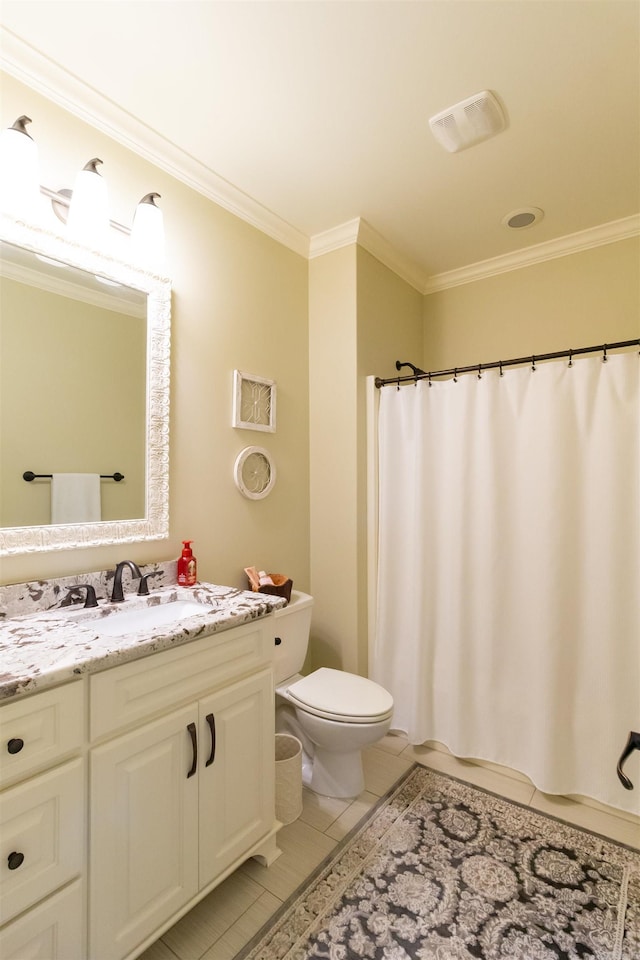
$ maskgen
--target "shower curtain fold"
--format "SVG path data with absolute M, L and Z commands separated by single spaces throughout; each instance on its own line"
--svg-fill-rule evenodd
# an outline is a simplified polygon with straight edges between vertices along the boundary
M 371 675 L 390 690 L 396 703 L 393 727 L 406 732 L 411 742 L 441 741 L 456 755 L 504 764 L 528 775 L 544 792 L 585 795 L 622 809 L 640 812 L 639 795 L 625 791 L 615 775 L 616 760 L 629 732 L 640 723 L 640 406 L 638 354 L 619 354 L 603 363 L 600 357 L 521 368 L 433 383 L 424 382 L 381 390 L 379 413 L 379 552 L 376 626 Z

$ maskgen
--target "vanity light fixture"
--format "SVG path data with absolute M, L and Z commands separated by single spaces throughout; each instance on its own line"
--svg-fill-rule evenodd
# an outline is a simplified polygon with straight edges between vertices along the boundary
M 77 175 L 70 202 L 67 224 L 70 235 L 90 247 L 102 249 L 105 243 L 110 222 L 108 211 L 108 194 L 106 182 L 97 169 L 97 165 L 103 162 L 100 158 L 92 158 Z
M 0 211 L 15 216 L 22 216 L 32 220 L 36 219 L 40 188 L 38 154 L 37 145 L 25 127 L 32 120 L 23 114 L 11 126 L 0 133 Z
M 160 199 L 160 193 L 153 192 L 145 195 L 138 204 L 135 211 L 130 236 L 132 254 L 135 260 L 144 266 L 161 267 L 164 261 L 164 234 L 163 215 L 162 211 L 155 203 L 156 198 Z
M 131 229 L 109 218 L 106 182 L 96 167 L 103 162 L 97 157 L 89 161 L 77 175 L 73 191 L 65 188 L 55 191 L 40 184 L 37 145 L 25 127 L 32 120 L 23 114 L 10 128 L 0 131 L 0 212 L 14 219 L 58 233 L 52 220 L 48 220 L 42 196 L 47 197 L 57 218 L 66 225 L 71 238 L 89 248 L 106 253 L 156 274 L 164 274 L 164 232 L 162 211 L 155 204 L 158 193 L 147 193 L 137 206 Z

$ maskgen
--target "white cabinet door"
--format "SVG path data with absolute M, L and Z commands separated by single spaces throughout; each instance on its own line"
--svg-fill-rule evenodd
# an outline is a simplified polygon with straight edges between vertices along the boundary
M 84 942 L 84 918 L 85 910 L 82 881 L 77 880 L 27 912 L 0 930 L 0 956 L 5 960 L 86 960 L 87 954 Z
M 89 907 L 90 957 L 94 960 L 114 960 L 125 956 L 198 892 L 198 778 L 194 766 L 194 740 L 197 736 L 197 708 L 195 703 L 92 750 L 91 763 L 91 850 Z
M 199 702 L 201 757 L 199 767 L 200 817 L 200 887 L 205 886 L 272 829 L 274 820 L 274 714 L 272 673 L 266 669 Z

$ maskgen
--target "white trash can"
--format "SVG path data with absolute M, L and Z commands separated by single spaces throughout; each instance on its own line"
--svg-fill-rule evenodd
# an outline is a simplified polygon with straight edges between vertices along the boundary
M 275 765 L 276 769 L 275 786 L 275 811 L 277 820 L 286 825 L 297 819 L 302 811 L 302 744 L 295 736 L 288 734 L 275 734 Z

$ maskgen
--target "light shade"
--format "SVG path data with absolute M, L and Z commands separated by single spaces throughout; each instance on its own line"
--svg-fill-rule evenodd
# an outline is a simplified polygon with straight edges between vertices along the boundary
M 23 115 L 16 120 L 13 125 L 0 133 L 0 210 L 17 218 L 22 218 L 31 222 L 35 221 L 40 198 L 40 183 L 37 145 L 26 130 L 26 124 L 31 123 L 30 118 Z
M 136 208 L 132 225 L 130 241 L 132 256 L 136 262 L 149 269 L 161 270 L 164 264 L 164 234 L 163 215 L 162 211 L 155 203 L 156 198 L 161 198 L 159 193 L 148 193 L 141 199 Z
M 103 162 L 98 158 L 92 158 L 77 175 L 70 203 L 67 224 L 70 235 L 79 242 L 98 250 L 103 249 L 107 241 L 109 225 L 108 194 L 106 182 L 97 170 L 97 165 Z

